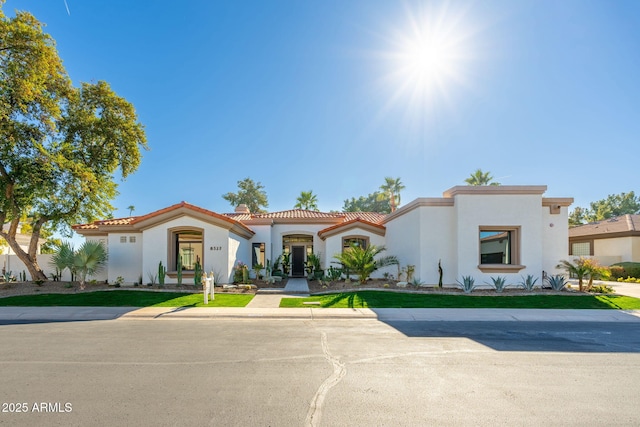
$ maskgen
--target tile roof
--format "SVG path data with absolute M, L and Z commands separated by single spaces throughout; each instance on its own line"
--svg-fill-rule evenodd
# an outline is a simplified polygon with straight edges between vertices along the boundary
M 628 214 L 579 226 L 573 227 L 569 229 L 569 237 L 584 237 L 598 235 L 608 235 L 622 233 L 627 234 L 640 235 L 640 214 Z
M 364 219 L 360 217 L 353 218 L 353 219 L 339 223 L 319 231 L 318 234 L 323 239 L 327 236 L 334 234 L 340 230 L 349 228 L 350 226 L 354 226 L 363 225 L 372 229 L 377 229 L 379 234 L 384 235 L 386 227 L 378 223 L 371 222 Z
M 378 224 L 385 218 L 385 214 L 373 212 L 323 212 L 299 209 L 293 209 L 291 210 L 280 211 L 274 212 L 249 214 L 251 213 L 225 213 L 224 215 L 239 221 L 249 221 L 255 219 L 308 219 L 312 220 L 317 219 L 333 219 L 339 222 L 351 221 L 355 219 L 360 219 L 371 223 Z
M 232 213 L 218 214 L 212 211 L 207 210 L 185 202 L 177 204 L 140 216 L 122 218 L 118 218 L 95 221 L 91 223 L 74 225 L 72 229 L 79 230 L 96 230 L 102 226 L 123 226 L 132 225 L 177 209 L 183 207 L 193 210 L 200 213 L 229 221 L 236 221 L 242 223 L 258 219 L 289 220 L 303 220 L 307 219 L 313 222 L 316 220 L 333 220 L 339 225 L 357 220 L 376 225 L 380 224 L 386 215 L 374 212 L 322 212 L 299 209 L 296 209 L 265 213 Z
M 291 209 L 293 210 L 288 210 L 268 213 L 254 214 L 253 213 L 252 218 L 271 218 L 304 219 L 329 218 L 341 218 L 344 216 L 339 213 L 327 213 L 323 212 L 299 209 Z
M 94 221 L 94 222 L 86 224 L 79 224 L 72 226 L 73 229 L 84 230 L 93 229 L 97 229 L 101 225 L 111 226 L 120 225 L 128 225 L 132 223 L 137 217 L 129 217 L 125 218 L 115 218 L 111 219 Z

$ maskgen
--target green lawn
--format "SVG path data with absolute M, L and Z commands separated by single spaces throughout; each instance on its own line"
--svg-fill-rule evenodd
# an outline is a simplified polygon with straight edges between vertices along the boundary
M 72 294 L 50 294 L 19 296 L 0 298 L 0 306 L 34 306 L 38 307 L 51 306 L 97 306 L 120 307 L 243 307 L 250 302 L 254 295 L 250 294 L 216 294 L 214 301 L 209 301 L 209 305 L 204 305 L 202 293 L 193 294 L 189 293 L 132 291 L 123 290 L 121 291 L 101 291 Z
M 359 291 L 361 292 L 342 293 L 304 298 L 283 298 L 279 307 L 314 307 L 310 305 L 304 305 L 304 302 L 319 301 L 320 307 L 331 308 L 500 308 L 563 309 L 611 309 L 640 310 L 640 299 L 624 296 L 586 295 L 538 295 L 504 296 L 443 295 L 396 293 L 375 291 Z

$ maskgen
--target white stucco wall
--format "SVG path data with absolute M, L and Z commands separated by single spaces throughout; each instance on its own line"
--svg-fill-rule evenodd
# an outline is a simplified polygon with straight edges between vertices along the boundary
M 421 256 L 421 245 L 420 238 L 422 231 L 422 224 L 419 209 L 415 209 L 393 219 L 385 224 L 386 230 L 386 246 L 388 255 L 394 255 L 398 258 L 401 267 L 405 266 L 409 264 L 416 265 L 416 274 L 419 270 L 420 278 L 422 278 L 422 272 L 419 268 Z M 398 272 L 396 267 L 396 271 L 392 273 L 398 279 Z
M 542 211 L 541 230 L 543 238 L 542 263 L 542 269 L 549 275 L 562 274 L 564 270 L 556 268 L 560 261 L 569 259 L 568 228 L 568 207 L 561 207 L 559 214 L 552 214 L 548 206 L 542 206 Z
M 107 276 L 109 283 L 114 283 L 118 277 L 124 278 L 124 284 L 132 284 L 139 281 L 140 275 L 145 281 L 146 277 L 142 268 L 142 249 L 143 233 L 138 233 L 131 232 L 127 233 L 110 233 L 108 237 L 107 246 L 109 256 Z M 122 243 L 120 242 L 122 236 L 126 241 Z M 135 242 L 131 242 L 131 237 L 135 237 Z M 98 240 L 91 238 L 87 238 L 87 240 Z
M 439 279 L 438 263 L 440 259 L 443 272 L 443 284 L 455 284 L 458 262 L 456 255 L 456 241 L 455 236 L 457 223 L 453 207 L 427 206 L 419 208 L 421 225 L 420 230 L 420 258 L 414 276 L 427 284 L 437 284 Z
M 598 239 L 594 239 L 594 255 L 597 257 L 619 257 L 620 262 L 629 262 L 631 261 L 640 262 L 640 256 L 638 259 L 634 259 L 634 239 L 640 242 L 640 237 L 632 238 L 634 237 L 618 237 L 620 238 Z M 637 243 L 636 246 L 640 246 L 640 243 Z M 639 256 L 640 252 L 637 252 Z
M 0 258 L 2 265 L 8 273 L 9 271 L 19 280 L 21 272 L 25 271 L 28 282 L 32 279 L 28 270 L 22 261 L 14 254 L 1 254 Z M 55 273 L 55 267 L 51 267 L 51 263 L 52 254 L 38 254 L 37 257 L 38 265 L 50 280 Z M 71 279 L 69 270 L 64 270 L 61 280 L 64 281 L 68 281 Z M 105 280 L 106 275 L 102 274 L 95 277 L 90 277 L 87 279 Z
M 226 265 L 229 267 L 225 276 L 224 271 L 221 272 L 221 276 L 227 279 L 225 283 L 233 283 L 233 267 L 236 262 L 240 261 L 247 265 L 251 268 L 251 244 L 249 240 L 231 233 L 230 234 L 228 240 L 228 245 L 229 249 L 228 254 L 228 259 Z
M 640 236 L 635 236 L 631 238 L 632 240 L 632 253 L 630 261 L 636 262 L 640 262 Z
M 457 237 L 458 280 L 463 276 L 471 275 L 475 278 L 476 284 L 491 283 L 491 277 L 503 276 L 507 278 L 507 283 L 516 283 L 520 281 L 520 276 L 531 274 L 541 280 L 543 265 L 542 267 L 543 234 L 541 230 L 541 211 L 542 199 L 540 195 L 482 195 L 460 194 L 455 196 L 455 210 L 457 218 Z M 520 264 L 526 267 L 516 273 L 484 273 L 478 267 L 480 263 L 479 244 L 479 232 L 480 226 L 491 226 L 520 227 Z

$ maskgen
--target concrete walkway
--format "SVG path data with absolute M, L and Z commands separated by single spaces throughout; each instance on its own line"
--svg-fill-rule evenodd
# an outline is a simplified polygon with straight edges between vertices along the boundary
M 309 296 L 309 289 L 307 280 L 303 278 L 290 278 L 284 289 L 267 289 L 263 292 L 259 291 L 252 300 L 246 307 L 251 309 L 262 308 L 279 308 L 282 297 L 304 297 Z

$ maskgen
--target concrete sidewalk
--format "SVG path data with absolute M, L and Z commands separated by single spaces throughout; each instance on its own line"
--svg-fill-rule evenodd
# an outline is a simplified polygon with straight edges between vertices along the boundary
M 338 309 L 314 308 L 174 308 L 148 307 L 144 308 L 116 307 L 1 307 L 0 312 L 0 323 L 24 322 L 111 320 L 117 319 L 132 320 L 183 319 L 187 320 L 244 319 L 289 319 L 312 320 L 347 319 L 370 319 L 382 321 L 469 321 L 477 322 L 488 321 L 527 322 L 541 321 L 550 322 L 640 322 L 640 310 L 631 311 L 611 310 L 566 310 L 544 309 L 358 309 L 342 308 Z

